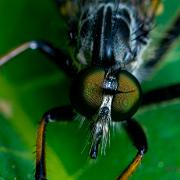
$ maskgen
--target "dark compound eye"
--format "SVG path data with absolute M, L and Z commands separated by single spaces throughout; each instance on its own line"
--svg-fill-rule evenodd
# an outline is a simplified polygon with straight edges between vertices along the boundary
M 142 97 L 142 92 L 141 87 L 139 83 L 135 77 L 128 72 L 126 71 L 122 71 L 119 73 L 118 80 L 118 91 L 116 95 L 114 97 L 112 107 L 112 120 L 115 121 L 120 121 L 130 117 L 136 112 L 140 105 Z
M 98 110 L 101 104 L 103 96 L 103 90 L 102 86 L 104 78 L 105 73 L 103 69 L 95 68 L 89 68 L 91 69 L 86 69 L 80 72 L 74 81 L 72 85 L 71 90 L 70 96 L 71 98 L 72 104 L 78 112 L 85 116 L 91 116 L 95 114 Z
M 91 69 L 86 69 L 79 73 L 77 77 L 74 81 L 71 89 L 71 93 L 70 97 L 71 97 L 72 104 L 76 110 L 80 113 L 85 116 L 91 116 L 98 112 L 99 109 L 103 100 L 104 92 L 103 84 L 105 76 L 105 72 L 104 69 L 98 68 L 89 68 Z M 113 96 L 112 111 L 112 120 L 115 121 L 120 121 L 132 116 L 137 110 L 140 104 L 141 100 L 141 88 L 138 81 L 137 82 L 136 78 L 126 71 L 120 71 L 119 75 L 118 76 L 118 89 L 114 92 Z

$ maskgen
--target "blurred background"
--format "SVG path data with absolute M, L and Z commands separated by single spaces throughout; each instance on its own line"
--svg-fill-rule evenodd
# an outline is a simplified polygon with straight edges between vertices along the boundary
M 68 92 L 70 81 L 63 73 L 42 54 L 36 51 L 30 50 L 14 59 L 0 69 L 0 179 L 33 179 L 35 166 L 35 150 L 36 132 L 40 118 L 45 111 L 55 106 L 69 103 Z M 47 134 L 47 165 L 48 179 L 54 180 L 59 179 L 69 180 L 74 179 L 82 180 L 95 179 L 109 180 L 115 178 L 121 171 L 132 159 L 136 152 L 123 129 L 111 135 L 111 146 L 107 148 L 106 156 L 100 156 L 97 161 L 93 162 L 88 159 L 88 149 L 85 148 L 88 136 L 88 130 L 87 123 L 80 128 L 80 122 L 77 121 L 69 124 L 49 124 Z M 179 115 L 180 109 L 180 102 L 178 99 L 158 105 L 153 105 L 147 108 L 141 109 L 136 113 L 135 117 L 138 121 L 144 127 L 147 134 L 149 145 L 149 150 L 141 165 L 131 178 L 132 180 L 143 179 L 152 179 L 175 180 L 180 179 L 180 141 L 179 143 L 180 127 Z M 37 39 L 47 40 L 53 43 L 57 46 L 67 51 L 68 43 L 66 34 L 67 30 L 67 26 L 60 16 L 53 0 L 24 0 L 10 1 L 0 0 L 0 55 L 2 55 L 11 49 L 26 41 Z M 154 72 L 142 86 L 144 91 L 180 82 L 180 43 L 179 39 L 173 46 L 170 51 L 165 57 L 166 59 Z M 180 9 L 179 0 L 168 1 L 164 0 L 164 9 L 162 14 L 157 17 L 155 29 L 153 34 L 156 40 L 161 36 L 163 31 L 171 25 L 172 20 Z

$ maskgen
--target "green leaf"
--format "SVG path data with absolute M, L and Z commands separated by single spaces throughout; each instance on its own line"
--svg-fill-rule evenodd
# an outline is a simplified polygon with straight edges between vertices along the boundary
M 58 105 L 63 105 L 69 103 L 68 92 L 70 81 L 64 74 L 41 53 L 33 51 L 29 51 L 14 59 L 9 63 L 0 68 L 0 171 L 0 179 L 33 179 L 35 166 L 35 154 L 36 132 L 40 118 L 47 110 Z M 84 180 L 93 179 L 114 179 L 121 171 L 132 159 L 136 152 L 123 129 L 119 128 L 116 132 L 112 133 L 111 140 L 111 146 L 107 148 L 106 156 L 100 156 L 95 162 L 88 159 L 88 150 L 86 146 L 88 138 L 88 122 L 81 127 L 80 120 L 69 124 L 68 123 L 50 124 L 47 130 L 47 167 L 48 179 L 63 179 L 67 180 L 72 179 Z M 180 144 L 178 139 L 179 135 L 179 122 L 180 102 L 178 98 L 176 100 L 142 109 L 138 111 L 135 117 L 144 127 L 148 137 L 149 150 L 137 171 L 133 175 L 131 179 L 169 179 L 173 180 L 180 179 Z M 46 0 L 32 1 L 24 0 L 10 1 L 0 0 L 0 20 L 1 24 L 0 33 L 0 54 L 4 54 L 14 47 L 28 40 L 39 39 L 49 40 L 59 47 L 67 48 L 67 37 L 63 35 L 68 31 L 65 23 L 60 17 L 53 1 Z M 180 55 L 179 39 L 173 46 L 162 66 L 155 70 L 153 74 L 143 85 L 143 89 L 147 90 L 180 82 L 180 75 L 179 71 L 180 63 L 179 59 Z M 179 0 L 174 0 L 173 2 L 165 1 L 165 8 L 163 14 L 158 17 L 154 36 L 160 36 L 164 29 L 169 26 L 179 7 Z

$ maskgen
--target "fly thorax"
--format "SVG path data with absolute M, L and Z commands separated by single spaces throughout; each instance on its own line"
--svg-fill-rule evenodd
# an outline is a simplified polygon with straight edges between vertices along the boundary
M 84 9 L 79 22 L 79 33 L 78 37 L 77 58 L 82 64 L 99 66 L 105 68 L 114 67 L 117 69 L 121 68 L 132 72 L 134 68 L 140 65 L 140 56 L 144 50 L 145 42 L 145 37 L 141 36 L 141 42 L 138 37 L 141 33 L 140 28 L 142 23 L 138 16 L 138 12 L 133 8 L 129 6 L 122 3 L 115 3 L 110 2 L 108 3 L 98 3 L 94 5 L 92 4 L 85 8 Z

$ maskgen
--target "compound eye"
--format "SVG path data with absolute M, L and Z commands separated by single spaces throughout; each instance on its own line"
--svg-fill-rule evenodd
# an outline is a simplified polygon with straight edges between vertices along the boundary
M 136 112 L 140 105 L 142 97 L 142 92 L 141 87 L 139 83 L 135 77 L 128 72 L 123 70 L 121 71 L 120 72 L 118 78 L 118 89 L 117 93 L 114 97 L 112 107 L 112 120 L 115 121 L 119 121 L 124 120 L 133 116 L 134 113 Z
M 98 110 L 102 102 L 103 95 L 103 91 L 102 86 L 104 78 L 105 73 L 103 69 L 97 68 L 88 68 L 90 69 L 85 69 L 80 72 L 75 79 L 72 85 L 70 94 L 71 102 L 75 109 L 81 114 L 85 116 L 91 116 L 95 114 Z

